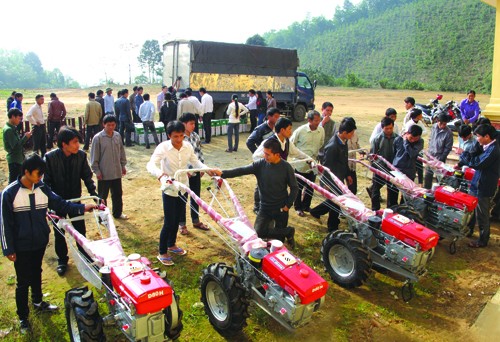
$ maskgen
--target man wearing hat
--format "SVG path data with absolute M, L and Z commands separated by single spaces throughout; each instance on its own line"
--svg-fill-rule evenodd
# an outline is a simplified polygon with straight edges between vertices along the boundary
M 453 134 L 451 130 L 447 125 L 450 120 L 450 116 L 445 113 L 441 113 L 438 117 L 438 122 L 433 125 L 429 141 L 429 146 L 428 151 L 430 155 L 443 162 L 446 162 L 447 157 L 452 149 L 453 145 Z M 432 188 L 433 174 L 431 169 L 427 167 L 424 180 L 424 187 L 428 189 Z
M 54 138 L 54 131 L 56 135 L 65 119 L 66 113 L 66 109 L 64 103 L 59 100 L 55 93 L 51 93 L 50 96 L 51 100 L 48 106 L 48 116 L 47 120 L 49 139 L 47 143 L 47 148 L 52 150 Z
M 113 89 L 108 87 L 105 91 L 106 91 L 106 94 L 103 99 L 104 101 L 104 108 L 105 114 L 111 114 L 115 115 L 114 108 L 114 98 L 112 95 L 112 91 Z

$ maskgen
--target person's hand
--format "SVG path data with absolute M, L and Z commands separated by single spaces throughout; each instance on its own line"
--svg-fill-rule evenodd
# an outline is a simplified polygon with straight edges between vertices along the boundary
M 28 131 L 30 132 L 27 132 L 24 134 L 28 139 L 32 136 L 33 132 L 32 131 Z
M 85 204 L 85 212 L 89 212 L 93 210 L 98 208 L 99 207 L 95 204 Z
M 460 166 L 457 164 L 452 167 L 456 170 L 460 169 Z
M 219 176 L 219 178 L 222 174 L 222 171 L 219 169 L 213 169 L 209 171 L 207 171 L 207 174 L 212 177 L 215 176 Z
M 322 125 L 326 124 L 327 123 L 331 120 L 331 117 L 327 115 L 327 116 L 324 117 L 322 121 Z
M 281 211 L 284 212 L 288 212 L 289 210 L 289 208 L 285 205 L 282 209 L 281 207 Z
M 122 176 L 125 176 L 127 172 L 125 167 L 123 167 L 122 170 Z
M 352 185 L 353 184 L 353 180 L 351 176 L 347 176 L 347 179 L 348 185 Z
M 464 123 L 468 125 L 470 122 L 470 121 L 471 120 L 467 119 L 462 120 L 464 121 Z
M 10 261 L 15 262 L 16 260 L 16 253 L 14 253 L 6 256 Z
M 97 174 L 96 176 L 98 180 L 102 180 L 103 178 L 102 174 Z

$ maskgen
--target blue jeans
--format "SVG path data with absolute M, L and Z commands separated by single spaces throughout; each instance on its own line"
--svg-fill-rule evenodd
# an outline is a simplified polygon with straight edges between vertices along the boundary
M 228 138 L 228 149 L 230 150 L 237 151 L 239 142 L 239 123 L 228 123 L 228 132 L 227 130 Z M 234 130 L 235 139 L 234 144 L 234 149 L 233 146 L 232 139 L 233 133 Z

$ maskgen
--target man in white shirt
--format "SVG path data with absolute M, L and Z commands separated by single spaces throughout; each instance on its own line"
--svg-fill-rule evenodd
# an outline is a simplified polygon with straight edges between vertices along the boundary
M 400 131 L 398 126 L 396 122 L 397 118 L 397 113 L 395 109 L 393 108 L 387 108 L 385 113 L 385 117 L 387 117 L 394 121 L 393 130 L 393 132 L 399 135 Z M 374 139 L 382 132 L 382 123 L 380 122 L 375 126 L 369 139 L 370 145 Z
M 114 98 L 112 95 L 112 89 L 110 88 L 106 88 L 106 94 L 103 99 L 104 101 L 104 108 L 105 114 L 115 114 L 114 109 Z
M 213 100 L 212 96 L 207 93 L 205 87 L 199 88 L 199 93 L 201 97 L 201 112 L 202 116 L 205 141 L 201 144 L 209 144 L 211 140 L 211 121 L 213 117 Z
M 46 126 L 42 108 L 42 106 L 44 103 L 44 95 L 38 94 L 35 98 L 36 102 L 29 110 L 26 116 L 27 119 L 33 127 L 33 133 L 32 137 L 33 141 L 33 152 L 38 153 L 40 150 L 40 156 L 43 158 L 46 152 L 46 147 L 47 143 L 46 138 Z
M 159 140 L 155 129 L 154 120 L 155 109 L 154 105 L 150 101 L 150 95 L 147 93 L 143 95 L 144 101 L 139 108 L 139 112 L 138 114 L 143 124 L 144 132 L 144 138 L 146 146 L 146 149 L 150 149 L 149 139 L 148 135 L 150 130 L 151 130 L 156 146 L 160 145 L 159 144 Z
M 147 170 L 160 181 L 164 177 L 173 178 L 177 170 L 187 169 L 189 163 L 196 169 L 208 167 L 199 160 L 191 144 L 184 140 L 185 128 L 184 124 L 178 121 L 173 121 L 168 124 L 166 131 L 170 140 L 163 142 L 157 146 L 147 165 Z M 168 188 L 162 193 L 164 217 L 164 221 L 159 240 L 159 253 L 157 258 L 163 265 L 170 266 L 175 265 L 170 255 L 185 255 L 187 251 L 175 245 L 179 224 L 181 210 L 185 209 L 184 202 L 188 199 L 184 191 L 179 192 L 172 188 Z M 189 185 L 187 173 L 182 173 L 176 180 L 189 187 Z M 211 175 L 214 173 L 207 171 Z
M 250 121 L 251 123 L 250 132 L 254 132 L 253 131 L 257 125 L 257 98 L 256 93 L 254 89 L 250 89 L 248 93 L 249 99 L 248 103 L 246 106 L 247 108 L 250 112 Z
M 194 132 L 199 133 L 199 127 L 200 115 L 203 115 L 202 110 L 201 103 L 192 93 L 192 89 L 187 87 L 185 93 L 188 97 L 188 101 L 190 101 L 193 105 L 195 109 L 195 111 L 190 112 L 194 114 L 195 114 L 196 118 L 195 128 Z

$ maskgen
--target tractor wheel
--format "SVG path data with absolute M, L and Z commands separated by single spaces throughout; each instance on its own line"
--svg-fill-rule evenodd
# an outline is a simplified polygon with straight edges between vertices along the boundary
M 215 263 L 210 265 L 204 270 L 201 279 L 201 300 L 203 303 L 210 322 L 219 333 L 224 336 L 233 336 L 241 332 L 246 323 L 248 302 L 245 296 L 245 289 L 241 283 L 239 276 L 237 276 L 232 268 L 223 263 Z
M 165 335 L 171 340 L 175 340 L 179 338 L 180 334 L 183 329 L 182 319 L 183 313 L 179 306 L 179 296 L 174 292 L 171 305 L 167 308 L 163 310 L 165 319 Z
M 86 286 L 67 291 L 65 298 L 65 313 L 67 322 L 67 326 L 71 342 L 88 341 L 105 341 L 106 339 L 103 330 L 103 322 L 98 310 L 98 306 L 94 299 L 92 291 Z
M 292 116 L 293 121 L 300 122 L 304 121 L 304 120 L 306 116 L 306 108 L 302 105 L 298 105 L 293 109 Z
M 321 249 L 321 258 L 326 270 L 330 275 L 333 281 L 337 284 L 345 288 L 352 288 L 360 286 L 366 281 L 371 271 L 372 262 L 368 251 L 356 237 L 353 233 L 342 231 L 336 231 L 327 235 L 323 241 Z

